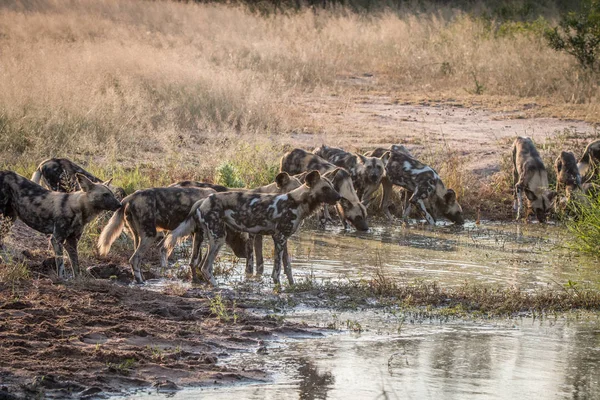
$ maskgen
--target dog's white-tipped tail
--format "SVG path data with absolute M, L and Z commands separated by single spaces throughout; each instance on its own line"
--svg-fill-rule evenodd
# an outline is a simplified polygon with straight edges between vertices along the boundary
M 98 247 L 100 255 L 103 256 L 107 255 L 110 249 L 112 244 L 121 233 L 123 229 L 124 225 L 124 220 L 125 204 L 123 204 L 122 207 L 117 210 L 110 219 L 108 223 L 101 232 L 98 243 Z
M 190 213 L 182 223 L 174 230 L 166 236 L 163 247 L 167 250 L 167 254 L 170 255 L 173 249 L 179 240 L 191 234 L 195 230 L 196 226 L 195 218 L 193 213 Z
M 31 180 L 37 184 L 40 184 L 42 177 L 41 169 L 38 167 L 33 174 L 31 178 Z

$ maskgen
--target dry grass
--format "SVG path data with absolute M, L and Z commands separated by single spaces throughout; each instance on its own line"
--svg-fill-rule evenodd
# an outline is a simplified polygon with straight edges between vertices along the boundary
M 478 91 L 488 95 L 549 98 L 556 103 L 576 102 L 598 116 L 598 81 L 581 75 L 572 59 L 547 48 L 536 30 L 496 30 L 493 24 L 446 7 L 425 14 L 411 11 L 387 12 L 366 16 L 340 10 L 315 12 L 309 11 L 264 17 L 240 7 L 114 0 L 33 0 L 1 5 L 0 22 L 0 71 L 0 145 L 5 162 L 13 165 L 24 155 L 38 159 L 49 156 L 93 157 L 102 163 L 125 162 L 136 156 L 161 154 L 159 164 L 182 165 L 216 164 L 215 158 L 207 159 L 208 152 L 229 147 L 233 141 L 252 138 L 254 134 L 271 135 L 269 140 L 282 141 L 280 133 L 296 131 L 307 123 L 300 96 L 323 93 L 341 95 L 365 89 L 344 85 L 344 78 L 369 72 L 377 77 L 376 87 L 444 97 Z

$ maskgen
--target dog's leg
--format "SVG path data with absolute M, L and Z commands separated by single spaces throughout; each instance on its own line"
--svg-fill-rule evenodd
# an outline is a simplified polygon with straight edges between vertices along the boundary
M 418 199 L 417 202 L 421 209 L 424 213 L 427 221 L 430 225 L 435 225 L 435 220 L 427 210 L 425 205 L 423 199 Z
M 376 192 L 380 185 L 380 183 L 376 184 L 372 184 L 368 185 L 362 197 L 361 196 L 362 202 L 362 204 L 366 207 L 369 205 L 372 199 L 374 193 Z
M 223 236 L 214 237 L 213 235 L 209 234 L 209 242 L 208 251 L 203 261 L 202 267 L 201 271 L 205 279 L 209 282 L 215 287 L 218 285 L 213 275 L 213 264 L 216 257 L 220 249 L 225 242 L 225 237 Z
M 54 234 L 51 237 L 51 243 L 53 247 L 55 255 L 55 261 L 57 269 L 58 277 L 62 279 L 65 277 L 64 264 L 63 250 L 62 241 L 60 238 L 56 238 Z
M 166 248 L 163 245 L 165 238 L 165 233 L 163 232 L 158 232 L 157 239 L 157 245 L 159 248 L 159 259 L 161 270 L 161 271 L 165 271 L 168 267 L 168 256 Z
M 333 222 L 329 212 L 328 206 L 324 204 L 319 214 L 320 228 L 324 228 L 328 222 L 331 223 Z
M 144 280 L 141 271 L 141 262 L 143 256 L 150 247 L 154 241 L 155 237 L 149 237 L 143 234 L 140 236 L 140 241 L 138 246 L 130 259 L 130 261 L 135 279 L 138 284 L 143 284 Z
M 288 250 L 287 242 L 287 238 L 284 246 L 283 257 L 284 271 L 288 279 L 289 284 L 292 285 L 294 284 L 293 276 L 292 271 L 291 261 Z
M 345 217 L 344 214 L 342 207 L 338 202 L 335 207 L 338 217 L 342 224 L 344 230 L 348 230 L 349 227 Z
M 203 260 L 202 255 L 202 250 L 201 246 L 203 241 L 203 231 L 196 230 L 192 236 L 192 254 L 190 262 L 190 267 L 192 275 L 192 283 L 200 283 L 197 274 L 197 270 Z
M 380 207 L 383 211 L 385 216 L 387 217 L 389 221 L 394 220 L 389 210 L 390 204 L 390 200 L 393 189 L 393 186 L 389 179 L 384 177 L 381 182 L 383 189 L 382 199 L 381 200 Z
M 256 235 L 254 243 L 254 250 L 256 261 L 256 274 L 261 276 L 264 272 L 264 268 L 263 247 L 263 236 L 261 235 Z
M 79 269 L 77 246 L 79 238 L 72 236 L 67 238 L 64 246 L 68 254 L 75 276 L 79 275 L 80 272 Z
M 251 275 L 253 274 L 254 266 L 254 243 L 258 235 L 250 234 L 249 235 L 248 240 L 246 243 L 246 266 L 245 271 L 247 275 Z
M 275 234 L 272 236 L 275 248 L 275 255 L 273 268 L 272 275 L 273 283 L 279 286 L 280 282 L 280 278 L 279 278 L 281 270 L 281 266 L 284 255 L 284 251 L 286 246 L 286 239 L 283 235 L 279 234 Z
M 516 219 L 520 221 L 523 211 L 523 206 L 522 189 L 522 185 L 523 184 L 519 183 L 515 185 L 516 206 L 517 205 L 516 209 L 517 213 Z

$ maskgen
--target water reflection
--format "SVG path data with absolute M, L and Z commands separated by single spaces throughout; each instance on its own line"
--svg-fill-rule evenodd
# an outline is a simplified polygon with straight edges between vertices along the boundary
M 300 358 L 298 361 L 299 364 L 297 374 L 300 381 L 298 385 L 299 399 L 304 400 L 327 399 L 327 394 L 331 386 L 334 384 L 335 380 L 331 372 L 325 372 L 321 373 L 315 365 L 306 358 Z

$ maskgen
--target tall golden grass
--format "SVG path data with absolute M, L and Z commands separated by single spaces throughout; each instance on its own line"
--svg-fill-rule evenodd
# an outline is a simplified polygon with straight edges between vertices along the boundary
M 572 58 L 549 49 L 536 29 L 514 29 L 500 34 L 493 23 L 444 6 L 426 13 L 408 10 L 361 15 L 342 9 L 318 11 L 309 10 L 262 17 L 240 6 L 123 0 L 30 0 L 0 4 L 0 154 L 6 165 L 51 156 L 89 157 L 108 161 L 147 160 L 160 163 L 216 163 L 219 159 L 208 155 L 218 149 L 224 158 L 238 140 L 254 140 L 259 135 L 276 144 L 282 134 L 301 128 L 306 117 L 303 99 L 322 94 L 342 96 L 364 90 L 410 92 L 434 96 L 462 95 L 475 89 L 491 96 L 541 97 L 557 104 L 576 102 L 596 113 L 599 108 L 598 82 L 583 76 Z M 347 84 L 346 77 L 369 73 L 378 79 L 370 88 Z

